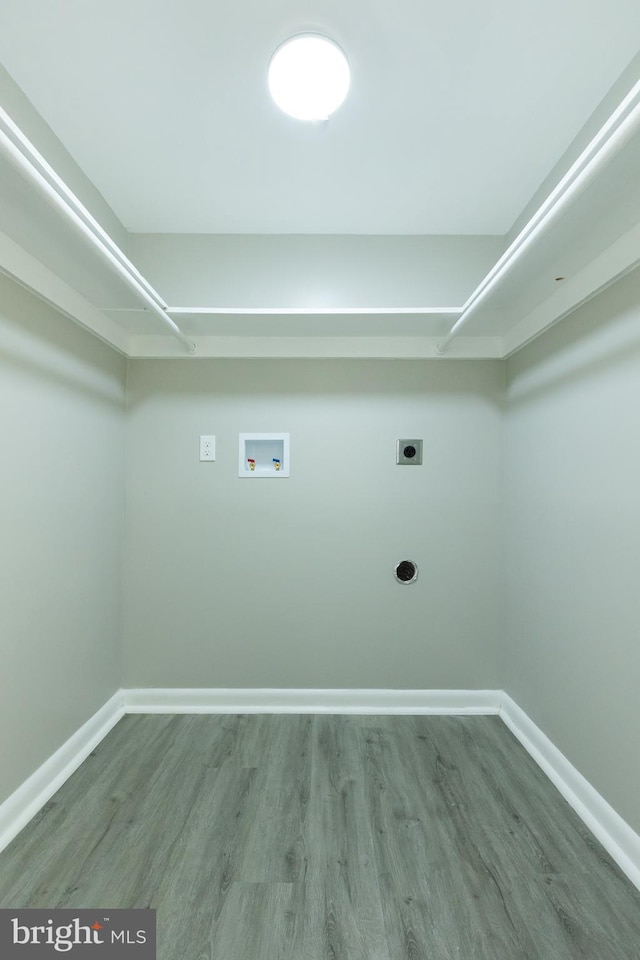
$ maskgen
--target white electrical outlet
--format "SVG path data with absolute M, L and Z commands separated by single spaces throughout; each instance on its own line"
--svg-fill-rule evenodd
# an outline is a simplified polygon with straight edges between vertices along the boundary
M 215 461 L 215 436 L 208 435 L 208 436 L 200 435 L 200 461 Z

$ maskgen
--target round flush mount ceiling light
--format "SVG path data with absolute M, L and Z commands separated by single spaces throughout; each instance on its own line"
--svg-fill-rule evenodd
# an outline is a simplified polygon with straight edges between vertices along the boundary
M 303 34 L 291 38 L 279 46 L 273 55 L 269 66 L 268 77 L 269 88 L 274 101 L 287 114 L 297 119 L 313 121 L 326 120 L 343 102 L 348 92 L 350 81 L 350 70 L 345 54 L 337 44 L 323 36 L 314 34 Z

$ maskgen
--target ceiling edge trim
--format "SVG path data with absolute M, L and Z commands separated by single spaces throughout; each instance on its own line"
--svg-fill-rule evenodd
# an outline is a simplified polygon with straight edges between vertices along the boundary
M 195 349 L 193 344 L 183 333 L 175 322 L 167 315 L 165 302 L 132 263 L 40 153 L 4 109 L 0 106 L 0 146 L 11 161 L 67 218 L 98 251 L 106 263 L 115 270 L 163 322 L 188 351 Z
M 640 126 L 640 80 L 638 80 L 600 128 L 568 170 L 527 222 L 493 267 L 472 293 L 464 305 L 463 312 L 439 346 L 439 352 L 444 353 L 463 327 L 468 322 L 476 308 L 505 276 L 524 252 L 548 226 L 552 220 L 598 173 L 601 167 L 617 153 Z
M 5 234 L 0 231 L 0 271 L 66 316 L 124 355 L 128 354 L 128 338 L 122 328 L 94 306 L 83 296 Z
M 218 307 L 178 307 L 168 306 L 167 313 L 177 315 L 226 315 L 249 316 L 269 315 L 276 316 L 332 316 L 365 315 L 455 315 L 462 313 L 462 307 L 434 307 L 430 306 L 400 307 L 389 306 L 381 307 Z
M 441 359 L 437 351 L 438 337 L 259 337 L 195 336 L 196 352 L 190 359 L 218 358 L 259 359 Z M 155 335 L 131 335 L 128 342 L 127 355 L 133 359 L 154 359 L 184 357 L 171 337 Z M 454 349 L 448 352 L 445 359 L 503 359 L 504 346 L 502 337 L 462 337 L 457 340 Z
M 640 266 L 640 223 L 628 231 L 573 277 L 568 278 L 557 290 L 504 336 L 504 357 L 509 357 L 552 326 L 566 317 L 628 273 Z

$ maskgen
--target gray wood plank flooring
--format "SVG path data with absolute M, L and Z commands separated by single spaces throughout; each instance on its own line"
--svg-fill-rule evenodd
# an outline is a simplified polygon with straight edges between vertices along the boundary
M 187 716 L 126 716 L 0 857 L 0 907 L 154 907 L 157 911 L 159 960 L 601 960 L 640 960 L 640 895 L 497 717 L 374 717 L 307 715 Z

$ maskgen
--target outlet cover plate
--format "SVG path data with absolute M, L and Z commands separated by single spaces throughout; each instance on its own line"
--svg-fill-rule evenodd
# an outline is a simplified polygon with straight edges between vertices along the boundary
M 200 435 L 200 462 L 215 461 L 215 436 L 211 435 Z

